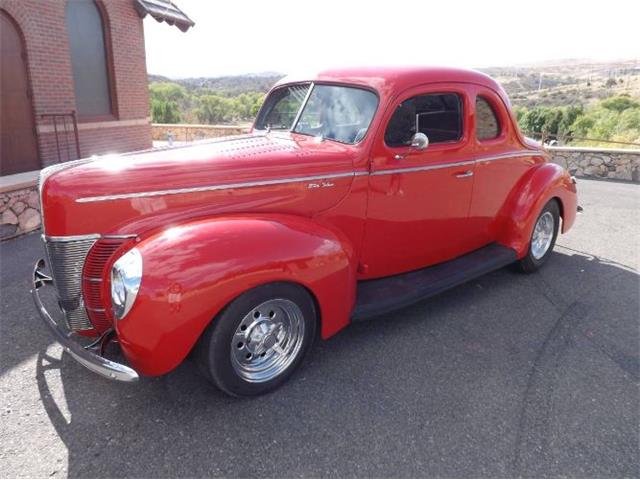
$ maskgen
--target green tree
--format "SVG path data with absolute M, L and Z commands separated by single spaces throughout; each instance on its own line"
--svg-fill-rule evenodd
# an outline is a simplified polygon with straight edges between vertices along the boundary
M 179 123 L 181 120 L 180 109 L 177 103 L 178 102 L 161 100 L 151 98 L 151 111 L 152 121 L 155 123 Z
M 585 141 L 590 145 L 598 145 L 597 140 L 604 140 L 640 143 L 640 103 L 627 96 L 615 96 L 602 101 L 597 105 L 587 110 L 576 118 L 571 127 L 576 137 L 594 139 L 594 141 Z
M 618 96 L 614 96 L 602 101 L 601 104 L 602 107 L 609 110 L 613 110 L 618 112 L 622 112 L 628 109 L 635 109 L 640 107 L 640 103 L 634 100 L 627 95 L 620 95 Z
M 516 116 L 519 126 L 525 133 L 532 134 L 538 134 L 543 133 L 551 135 L 567 135 L 571 133 L 571 127 L 577 118 L 583 113 L 583 106 L 555 107 L 550 107 L 538 106 L 530 109 L 524 108 L 516 109 Z
M 152 121 L 155 123 L 177 123 L 181 121 L 181 113 L 184 109 L 185 103 L 188 99 L 188 95 L 185 89 L 178 84 L 166 82 L 157 82 L 149 85 L 149 89 Z
M 198 106 L 196 110 L 196 115 L 200 122 L 212 124 L 219 123 L 229 122 L 234 120 L 234 113 L 233 100 L 222 96 L 209 94 L 199 97 L 197 102 Z
M 149 90 L 151 98 L 154 98 L 159 100 L 174 101 L 178 102 L 187 98 L 188 96 L 186 89 L 180 85 L 170 82 L 154 82 L 149 85 Z
M 244 92 L 234 96 L 233 90 L 215 91 L 209 88 L 194 87 L 188 90 L 175 82 L 162 82 L 152 82 L 149 86 L 152 121 L 158 123 L 176 123 L 182 121 L 190 122 L 215 123 L 247 122 L 255 118 L 264 99 L 265 94 L 261 92 Z

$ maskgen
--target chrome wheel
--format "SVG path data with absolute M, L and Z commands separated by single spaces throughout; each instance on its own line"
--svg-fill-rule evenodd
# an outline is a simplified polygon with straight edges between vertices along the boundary
M 531 254 L 536 260 L 540 260 L 547 252 L 552 243 L 555 229 L 555 223 L 553 214 L 548 211 L 541 215 L 536 224 L 534 229 L 531 241 Z
M 276 377 L 289 367 L 299 354 L 304 338 L 304 330 L 305 326 L 303 313 L 296 303 L 285 299 L 273 299 L 260 304 L 245 315 L 238 325 L 231 341 L 231 363 L 236 373 L 246 381 L 254 383 L 268 382 Z

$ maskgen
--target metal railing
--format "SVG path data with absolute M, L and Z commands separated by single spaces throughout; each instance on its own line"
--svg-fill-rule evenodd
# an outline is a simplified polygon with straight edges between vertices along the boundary
M 524 131 L 525 135 L 540 141 L 544 144 L 550 141 L 555 140 L 566 145 L 568 143 L 572 141 L 581 141 L 601 143 L 625 145 L 640 148 L 640 143 L 619 141 L 574 136 L 569 134 L 556 134 L 545 132 L 528 132 Z
M 168 141 L 171 145 L 174 141 L 179 142 L 188 142 L 228 135 L 244 133 L 249 130 L 250 125 L 219 125 L 197 124 L 162 124 L 152 123 L 152 135 L 154 140 Z
M 55 113 L 41 114 L 41 118 L 45 119 L 48 118 L 52 119 L 54 130 L 58 163 L 75 159 L 81 158 L 77 119 L 75 109 L 68 113 Z M 76 157 L 72 158 L 69 138 L 70 132 L 71 128 L 74 138 Z M 66 160 L 62 159 L 62 151 L 66 151 Z M 64 145 L 61 147 L 62 140 L 64 140 Z M 64 132 L 64 138 L 61 137 Z M 59 121 L 61 126 L 59 129 Z

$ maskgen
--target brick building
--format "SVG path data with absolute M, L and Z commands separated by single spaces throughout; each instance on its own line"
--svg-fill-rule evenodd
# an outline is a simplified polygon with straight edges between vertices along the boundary
M 1 98 L 2 116 L 0 120 L 1 145 L 0 156 L 0 176 L 29 172 L 59 162 L 92 155 L 145 149 L 151 147 L 151 133 L 143 25 L 142 18 L 148 14 L 186 31 L 194 23 L 168 0 L 0 0 Z

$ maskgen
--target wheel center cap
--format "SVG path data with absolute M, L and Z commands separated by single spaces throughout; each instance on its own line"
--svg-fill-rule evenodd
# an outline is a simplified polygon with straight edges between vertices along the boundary
M 269 333 L 264 339 L 262 343 L 263 348 L 267 350 L 272 348 L 277 342 L 277 338 L 275 334 L 273 333 Z
M 274 347 L 278 342 L 278 334 L 280 329 L 278 325 L 270 322 L 264 322 L 257 325 L 252 330 L 249 336 L 249 344 L 246 346 L 256 354 L 260 354 Z

